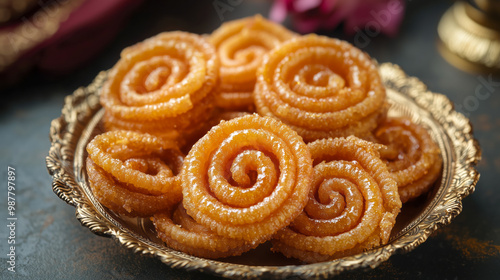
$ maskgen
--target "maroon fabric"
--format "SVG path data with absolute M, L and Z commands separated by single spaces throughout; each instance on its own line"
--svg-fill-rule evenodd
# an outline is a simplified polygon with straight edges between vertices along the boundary
M 43 74 L 51 76 L 56 76 L 68 73 L 80 66 L 94 56 L 100 51 L 117 35 L 125 20 L 142 2 L 142 0 L 86 0 L 70 14 L 67 20 L 60 24 L 58 31 L 44 41 L 35 46 L 26 52 L 10 67 L 2 73 L 0 73 L 0 81 L 8 79 L 11 80 L 16 76 L 20 76 L 29 69 L 36 68 Z

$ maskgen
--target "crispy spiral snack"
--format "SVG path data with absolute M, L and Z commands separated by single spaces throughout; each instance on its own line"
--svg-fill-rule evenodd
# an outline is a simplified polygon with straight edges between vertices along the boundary
M 257 74 L 257 82 L 254 94 L 257 111 L 262 115 L 272 116 L 279 119 L 289 125 L 301 135 L 307 142 L 323 138 L 354 135 L 362 137 L 375 128 L 386 111 L 385 101 L 386 93 L 376 66 L 368 55 L 346 42 L 339 40 L 311 34 L 289 40 L 271 51 L 265 58 Z
M 159 238 L 163 240 L 170 248 L 187 253 L 194 256 L 213 259 L 239 255 L 258 246 L 259 242 L 249 243 L 239 239 L 233 239 L 216 235 L 206 227 L 199 224 L 187 214 L 181 202 L 172 209 L 155 214 L 152 218 L 154 224 Z
M 189 215 L 198 222 L 220 235 L 227 237 L 246 240 L 250 242 L 268 239 L 281 228 L 285 227 L 300 213 L 307 202 L 312 172 L 312 161 L 306 145 L 294 131 L 275 119 L 259 116 L 254 114 L 222 122 L 213 128 L 193 146 L 185 160 L 182 176 L 183 203 Z
M 285 256 L 297 258 L 306 262 L 315 262 L 329 260 L 361 252 L 379 245 L 387 243 L 401 206 L 396 183 L 377 154 L 375 144 L 351 136 L 347 138 L 326 139 L 318 140 L 308 144 L 315 165 L 311 191 L 309 195 L 309 201 L 304 210 L 293 222 L 290 226 L 278 232 L 275 236 L 273 242 L 273 250 L 282 252 Z
M 174 143 L 146 134 L 129 131 L 111 131 L 96 136 L 87 146 L 88 156 L 86 165 L 90 187 L 97 198 L 103 205 L 118 213 L 134 216 L 148 216 L 165 209 L 182 199 L 182 191 L 178 175 L 183 163 L 183 156 Z
M 410 119 L 399 117 L 401 118 L 388 118 L 378 127 L 374 133 L 376 140 L 387 147 L 381 150 L 381 156 L 386 162 L 390 171 L 398 184 L 400 197 L 403 203 L 415 198 L 427 192 L 440 175 L 442 160 L 439 149 L 430 136 L 424 127 L 413 123 Z
M 101 92 L 100 102 L 106 111 L 105 125 L 108 130 L 117 129 L 135 130 L 150 133 L 168 133 L 168 130 L 182 130 L 209 118 L 209 113 L 213 105 L 213 90 L 217 82 L 219 63 L 214 47 L 199 35 L 183 32 L 164 32 L 123 50 L 121 54 L 121 58 L 109 73 L 108 79 Z
M 292 38 L 295 34 L 280 25 L 267 20 L 258 14 L 257 16 L 234 20 L 223 24 L 210 35 L 209 40 L 216 48 L 219 55 L 221 64 L 220 73 L 220 83 L 217 92 L 217 104 L 219 107 L 231 110 L 239 109 L 252 110 L 253 104 L 253 99 L 252 94 L 256 80 L 256 72 L 262 61 L 263 56 L 282 42 Z

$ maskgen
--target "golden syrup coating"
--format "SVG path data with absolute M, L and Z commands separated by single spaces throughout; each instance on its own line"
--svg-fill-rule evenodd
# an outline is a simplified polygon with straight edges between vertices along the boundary
M 439 148 L 434 142 L 427 131 L 424 127 L 412 122 L 410 119 L 400 117 L 398 118 L 388 118 L 374 131 L 374 136 L 377 142 L 386 145 L 386 148 L 381 150 L 381 156 L 386 162 L 390 171 L 398 184 L 401 201 L 406 202 L 419 196 L 427 192 L 440 175 L 442 161 Z
M 163 157 L 166 150 L 173 150 L 179 153 L 176 143 L 169 141 L 147 134 L 139 133 L 131 131 L 123 131 L 117 130 L 108 132 L 98 135 L 87 144 L 88 157 L 98 166 L 108 173 L 118 181 L 132 189 L 138 192 L 146 194 L 155 195 L 169 194 L 177 197 L 181 196 L 181 188 L 177 181 L 177 176 L 173 176 L 172 169 Z
M 124 122 L 138 122 L 161 121 L 168 123 L 170 128 L 183 129 L 199 119 L 190 118 L 200 114 L 188 112 L 194 109 L 202 111 L 213 104 L 206 104 L 206 99 L 212 92 L 217 82 L 219 63 L 214 47 L 199 35 L 177 31 L 161 33 L 140 43 L 123 50 L 120 59 L 110 72 L 108 78 L 101 92 L 100 100 L 107 113 Z
M 312 160 L 306 145 L 295 132 L 277 120 L 267 117 L 262 117 L 254 114 L 222 122 L 213 128 L 193 146 L 185 160 L 182 177 L 183 203 L 187 211 L 196 221 L 222 236 L 250 241 L 270 239 L 271 235 L 287 225 L 301 212 L 307 201 L 312 173 Z
M 105 111 L 102 122 L 104 127 L 105 131 L 111 131 L 122 130 L 135 131 L 141 133 L 146 133 L 165 139 L 165 140 L 178 141 L 180 147 L 182 142 L 183 143 L 181 134 L 179 130 L 174 129 L 170 127 L 170 124 L 164 121 L 150 121 L 146 122 L 142 121 L 128 121 L 114 117 L 113 115 Z
M 143 135 L 133 132 L 116 131 L 105 133 L 97 136 L 87 145 L 89 154 L 86 163 L 86 167 L 90 189 L 100 203 L 117 213 L 133 216 L 149 216 L 159 211 L 164 210 L 171 205 L 179 202 L 182 195 L 179 177 L 177 175 L 182 167 L 184 156 L 177 148 L 147 135 Z M 149 184 L 153 182 L 157 185 L 161 184 L 161 188 L 151 189 Z
M 401 206 L 396 183 L 377 154 L 375 144 L 351 136 L 347 138 L 326 139 L 318 140 L 308 144 L 314 163 L 314 172 L 311 191 L 309 195 L 309 200 L 303 211 L 292 223 L 289 227 L 281 230 L 274 236 L 273 245 L 273 250 L 282 252 L 285 256 L 297 258 L 306 262 L 315 262 L 329 260 L 357 253 L 387 243 L 397 215 L 400 211 Z
M 198 223 L 187 214 L 182 204 L 180 203 L 171 209 L 157 213 L 151 218 L 155 226 L 158 236 L 171 248 L 195 256 L 213 259 L 239 255 L 258 246 L 259 242 L 250 243 L 240 239 L 233 239 L 220 236 L 214 233 L 206 227 Z
M 307 142 L 322 138 L 356 135 L 361 137 L 375 129 L 380 119 L 382 119 L 386 111 L 385 101 L 386 93 L 376 66 L 369 56 L 348 43 L 340 40 L 312 34 L 289 40 L 271 51 L 264 59 L 262 64 L 257 73 L 257 82 L 254 94 L 255 103 L 258 114 L 272 116 L 279 119 L 296 130 Z
M 232 119 L 241 117 L 249 115 L 251 115 L 250 113 L 242 111 L 223 111 L 218 114 L 215 114 L 214 117 L 214 122 L 216 122 L 215 124 L 221 123 L 219 122 L 221 121 L 227 121 Z
M 158 195 L 145 194 L 122 183 L 98 166 L 88 157 L 86 163 L 89 186 L 95 196 L 100 203 L 116 213 L 131 216 L 136 216 L 147 217 L 164 210 L 173 204 L 177 203 L 182 197 L 178 194 L 174 194 L 169 193 Z M 180 184 L 179 180 L 175 178 L 175 184 Z
M 253 90 L 256 82 L 253 82 L 248 85 L 235 86 L 231 85 L 220 84 L 215 91 L 216 97 L 215 101 L 217 107 L 229 110 L 244 110 L 251 113 L 255 112 L 255 109 L 253 95 Z
M 386 119 L 388 108 L 385 91 L 375 63 L 368 55 L 346 42 L 313 34 L 300 36 L 259 16 L 226 22 L 207 37 L 184 32 L 165 32 L 123 50 L 121 58 L 109 73 L 108 80 L 102 88 L 100 100 L 105 110 L 103 124 L 107 132 L 97 136 L 87 145 L 88 156 L 86 164 L 89 186 L 100 203 L 119 214 L 152 218 L 158 237 L 173 249 L 204 258 L 220 258 L 239 255 L 272 238 L 273 250 L 306 262 L 321 262 L 359 253 L 387 243 L 402 203 L 426 192 L 440 174 L 442 162 L 438 148 L 423 128 L 403 119 Z M 354 136 L 374 140 L 377 144 L 361 140 Z
M 217 92 L 217 105 L 222 108 L 233 110 L 238 109 L 249 109 L 251 111 L 253 107 L 253 100 L 252 93 L 255 85 L 257 68 L 260 66 L 264 55 L 281 43 L 296 35 L 282 26 L 257 15 L 256 16 L 230 21 L 223 24 L 210 35 L 209 40 L 215 47 L 220 58 L 221 65 L 220 70 L 220 82 Z
M 170 141 L 176 142 L 180 148 L 188 148 L 210 129 L 210 123 L 214 113 L 212 104 L 213 100 L 213 94 L 205 98 L 195 107 L 187 112 L 182 114 L 175 118 L 175 121 L 169 119 L 152 121 L 129 121 L 120 119 L 115 117 L 107 111 L 104 113 L 103 124 L 106 131 L 119 130 L 127 130 L 150 134 L 161 138 Z

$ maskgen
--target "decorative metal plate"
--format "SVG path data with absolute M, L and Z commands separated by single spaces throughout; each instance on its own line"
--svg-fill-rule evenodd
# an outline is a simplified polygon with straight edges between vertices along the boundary
M 52 121 L 50 132 L 51 147 L 46 162 L 49 173 L 53 176 L 52 190 L 63 200 L 76 207 L 76 216 L 78 220 L 96 234 L 115 238 L 124 246 L 142 254 L 150 254 L 160 258 L 162 262 L 173 267 L 202 271 L 229 278 L 284 278 L 289 277 L 312 278 L 324 278 L 333 276 L 347 270 L 375 267 L 396 253 L 404 253 L 412 250 L 424 241 L 439 227 L 450 223 L 462 210 L 462 199 L 474 191 L 479 175 L 474 167 L 481 158 L 479 145 L 473 136 L 469 120 L 459 113 L 453 110 L 453 105 L 445 95 L 429 92 L 425 85 L 416 78 L 407 76 L 398 66 L 386 63 L 380 66 L 380 73 L 387 88 L 390 105 L 389 115 L 407 115 L 414 121 L 427 127 L 431 135 L 440 147 L 444 163 L 442 175 L 429 194 L 403 206 L 388 244 L 359 254 L 323 263 L 303 264 L 270 252 L 266 243 L 242 256 L 216 260 L 195 257 L 168 248 L 156 236 L 154 229 L 149 219 L 124 217 L 117 215 L 100 205 L 89 189 L 85 169 L 86 145 L 93 136 L 102 131 L 100 120 L 104 112 L 99 103 L 99 89 L 106 78 L 106 72 L 100 73 L 89 87 L 79 89 L 67 97 L 60 117 Z

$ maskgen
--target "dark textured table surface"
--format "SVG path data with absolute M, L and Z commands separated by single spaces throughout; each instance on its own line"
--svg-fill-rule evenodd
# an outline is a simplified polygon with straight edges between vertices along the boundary
M 111 239 L 94 235 L 75 218 L 75 209 L 58 198 L 51 190 L 51 179 L 45 167 L 45 159 L 50 145 L 48 137 L 50 121 L 60 115 L 64 97 L 79 87 L 89 84 L 99 71 L 110 68 L 117 60 L 121 49 L 162 31 L 181 30 L 205 34 L 219 26 L 222 22 L 210 1 L 147 1 L 133 15 L 114 42 L 103 52 L 77 71 L 63 78 L 48 80 L 35 75 L 28 76 L 20 84 L 3 90 L 0 114 L 0 177 L 3 183 L 0 189 L 0 279 L 148 279 L 152 278 L 175 279 L 219 279 L 210 275 L 170 268 L 158 259 L 134 253 Z M 379 61 L 397 63 L 408 75 L 417 77 L 425 83 L 431 91 L 443 93 L 455 103 L 457 109 L 470 118 L 483 152 L 483 158 L 477 167 L 481 176 L 475 192 L 463 200 L 463 211 L 451 224 L 437 231 L 424 243 L 411 252 L 395 255 L 375 269 L 343 273 L 339 279 L 497 279 L 500 273 L 500 190 L 497 176 L 500 171 L 500 94 L 500 77 L 488 73 L 480 75 L 461 71 L 448 64 L 437 51 L 437 25 L 440 18 L 453 1 L 415 1 L 409 3 L 400 34 L 394 38 L 372 36 L 362 48 Z M 7 208 L 7 171 L 10 166 L 16 170 L 16 273 L 9 272 L 7 262 L 9 254 Z M 267 16 L 270 2 L 247 0 L 223 14 L 224 21 L 261 12 Z M 479 85 L 489 80 L 490 95 L 476 103 L 469 103 Z

